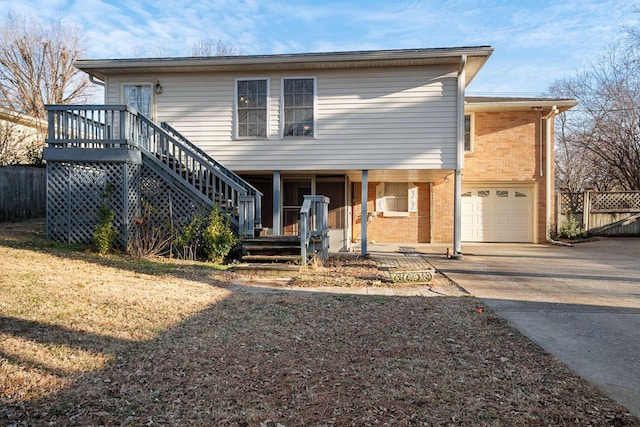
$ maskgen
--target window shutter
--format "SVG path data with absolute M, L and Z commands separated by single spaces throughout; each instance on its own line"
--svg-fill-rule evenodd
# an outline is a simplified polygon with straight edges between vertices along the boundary
M 378 212 L 384 212 L 386 209 L 385 188 L 385 184 L 383 183 L 379 183 L 376 187 L 376 204 L 375 204 L 377 213 Z
M 418 210 L 418 189 L 416 185 L 412 183 L 411 182 L 408 186 L 408 211 L 411 212 L 417 212 Z

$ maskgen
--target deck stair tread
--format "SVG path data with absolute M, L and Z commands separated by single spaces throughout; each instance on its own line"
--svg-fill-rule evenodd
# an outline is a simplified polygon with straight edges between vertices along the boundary
M 300 263 L 300 255 L 279 255 L 244 255 L 241 259 L 247 263 L 284 263 Z

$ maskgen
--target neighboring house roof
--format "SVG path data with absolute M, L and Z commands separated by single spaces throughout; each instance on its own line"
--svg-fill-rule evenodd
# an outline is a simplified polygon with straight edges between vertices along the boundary
M 488 46 L 411 49 L 316 53 L 198 57 L 187 57 L 79 60 L 74 65 L 79 69 L 103 81 L 110 74 L 181 72 L 246 72 L 269 71 L 290 71 L 328 69 L 345 69 L 377 67 L 397 67 L 435 65 L 448 65 L 461 66 L 463 55 L 466 55 L 466 84 L 471 81 L 493 52 L 493 48 Z
M 24 126 L 32 128 L 38 128 L 44 131 L 47 127 L 47 121 L 44 119 L 39 119 L 16 111 L 5 107 L 0 106 L 0 121 L 4 121 L 11 122 Z
M 528 111 L 539 108 L 543 110 L 548 110 L 553 108 L 554 106 L 561 112 L 565 111 L 577 105 L 578 101 L 574 99 L 558 98 L 548 98 L 500 97 L 483 97 L 465 96 L 465 111 L 470 112 L 493 111 L 503 110 L 516 111 Z

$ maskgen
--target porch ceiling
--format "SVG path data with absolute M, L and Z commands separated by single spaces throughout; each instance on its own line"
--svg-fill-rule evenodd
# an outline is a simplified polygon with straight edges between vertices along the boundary
M 452 170 L 369 170 L 368 175 L 369 182 L 433 182 L 441 180 L 455 172 Z M 362 182 L 362 170 L 349 170 L 346 174 L 352 182 Z

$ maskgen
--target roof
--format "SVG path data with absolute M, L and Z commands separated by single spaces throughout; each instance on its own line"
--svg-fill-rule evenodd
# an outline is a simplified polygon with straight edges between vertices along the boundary
M 578 101 L 574 99 L 563 98 L 521 97 L 483 97 L 465 96 L 465 111 L 471 112 L 490 111 L 504 110 L 515 111 L 530 111 L 530 109 L 551 110 L 555 107 L 561 112 L 565 111 L 577 105 Z
M 467 57 L 466 70 L 467 84 L 471 81 L 493 52 L 493 48 L 489 46 L 434 48 L 311 53 L 263 55 L 196 57 L 182 57 L 80 60 L 74 64 L 77 68 L 103 81 L 109 74 L 154 73 L 176 72 L 180 73 L 201 72 L 245 72 L 288 71 L 382 67 L 396 67 L 438 65 L 451 65 L 460 67 L 463 55 Z
M 0 106 L 0 120 L 5 121 L 12 122 L 21 125 L 29 127 L 42 129 L 46 129 L 47 125 L 47 119 L 39 119 L 16 111 L 6 107 Z

